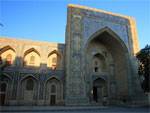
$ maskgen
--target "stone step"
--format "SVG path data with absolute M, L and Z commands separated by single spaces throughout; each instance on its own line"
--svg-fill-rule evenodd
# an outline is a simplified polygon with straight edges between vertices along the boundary
M 105 107 L 107 106 L 81 106 L 83 107 L 79 106 L 65 106 L 67 107 L 63 106 L 0 106 L 0 113 L 3 112 L 17 113 L 24 112 L 30 112 L 45 113 L 43 112 L 51 113 L 56 112 L 56 113 L 60 112 L 67 113 L 65 112 L 72 113 L 78 113 L 76 112 L 82 113 L 80 112 L 85 113 L 91 113 L 95 112 L 100 113 L 111 113 L 111 112 L 115 113 L 119 112 L 120 113 L 129 113 L 127 112 L 133 113 L 131 112 L 138 113 L 148 113 L 149 109 L 148 107 L 123 107 L 109 106 Z
M 52 112 L 57 111 L 90 111 L 104 109 L 109 108 L 105 106 L 84 106 L 86 107 L 82 106 L 83 107 L 77 106 L 72 106 L 68 107 L 62 106 L 0 106 L 0 112 L 33 112 L 31 111 L 37 112 L 35 111 L 40 112 L 44 111 L 44 112 L 48 111 Z

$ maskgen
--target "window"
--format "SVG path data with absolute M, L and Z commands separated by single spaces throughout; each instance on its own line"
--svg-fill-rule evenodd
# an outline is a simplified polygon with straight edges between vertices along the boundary
M 9 65 L 12 64 L 12 55 L 10 54 L 9 53 L 6 57 L 6 61 Z
M 94 63 L 94 72 L 98 72 L 98 65 L 99 65 L 97 60 L 95 60 Z
M 34 81 L 32 79 L 28 79 L 26 83 L 26 90 L 33 90 L 34 86 Z
M 57 58 L 55 57 L 52 58 L 52 63 L 57 63 Z
M 32 56 L 30 58 L 30 64 L 34 64 L 35 62 L 35 58 L 36 57 Z
M 57 86 L 53 85 L 51 87 L 51 93 L 55 93 L 56 91 L 56 87 Z

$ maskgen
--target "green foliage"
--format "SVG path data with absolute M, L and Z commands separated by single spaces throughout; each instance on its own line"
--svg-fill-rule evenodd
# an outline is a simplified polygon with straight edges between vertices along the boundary
M 144 91 L 145 92 L 150 92 L 150 45 L 146 45 L 145 48 L 141 49 L 139 53 L 137 54 L 137 58 L 139 61 L 139 70 L 138 71 L 140 77 L 141 75 L 144 79 L 141 84 Z

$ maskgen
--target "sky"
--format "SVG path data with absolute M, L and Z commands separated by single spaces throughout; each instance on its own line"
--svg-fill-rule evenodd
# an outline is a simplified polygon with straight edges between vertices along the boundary
M 8 37 L 12 38 L 21 39 L 28 39 L 40 41 L 56 42 L 63 43 L 65 42 L 65 31 L 67 20 L 67 5 L 70 4 L 75 4 L 87 6 L 111 12 L 134 17 L 136 21 L 140 48 L 144 48 L 146 44 L 150 44 L 150 36 L 148 35 L 150 31 L 149 26 L 150 28 L 150 0 L 0 0 L 0 36 Z

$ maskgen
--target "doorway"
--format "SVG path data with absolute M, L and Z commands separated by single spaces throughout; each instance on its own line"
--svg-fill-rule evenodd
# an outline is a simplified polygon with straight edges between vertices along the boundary
M 93 99 L 96 103 L 97 101 L 97 87 L 94 86 L 93 89 Z
M 53 107 L 56 103 L 56 95 L 51 95 L 50 103 Z
M 100 78 L 99 78 L 95 80 L 94 79 L 93 86 L 93 101 L 95 101 L 97 103 L 102 103 L 105 96 L 106 98 L 107 94 L 107 85 L 106 81 Z
M 7 83 L 2 83 L 0 86 L 0 105 L 3 105 L 1 106 L 5 105 L 6 92 L 7 85 L 5 84 Z

